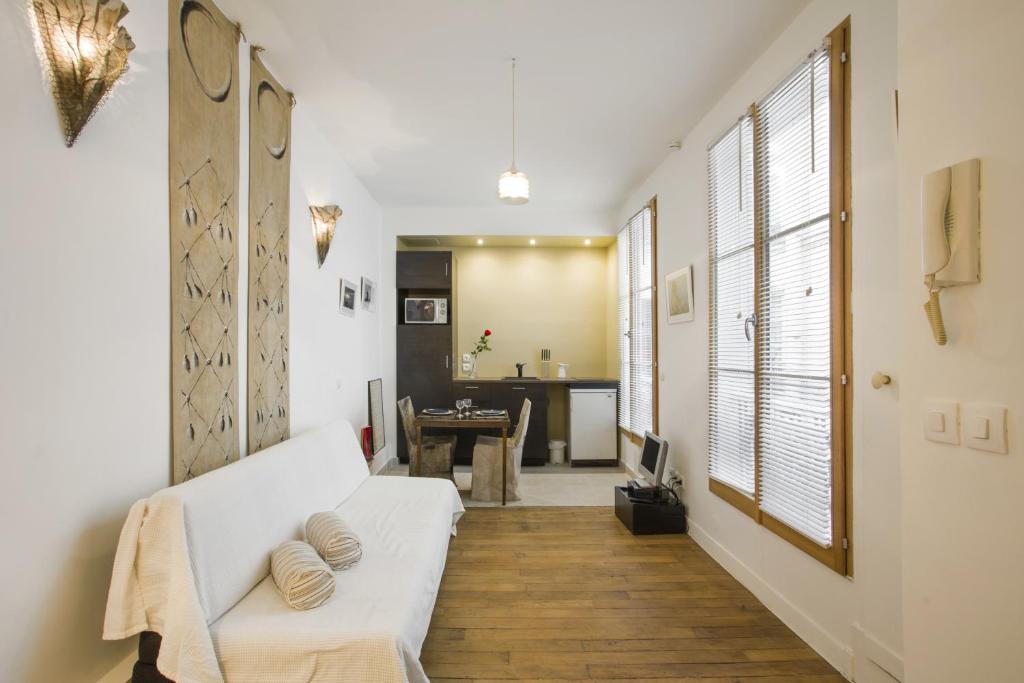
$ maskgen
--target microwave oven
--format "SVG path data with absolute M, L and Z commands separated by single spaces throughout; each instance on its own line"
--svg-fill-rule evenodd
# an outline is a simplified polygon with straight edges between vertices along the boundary
M 448 324 L 448 302 L 446 298 L 405 298 L 404 321 L 410 324 Z

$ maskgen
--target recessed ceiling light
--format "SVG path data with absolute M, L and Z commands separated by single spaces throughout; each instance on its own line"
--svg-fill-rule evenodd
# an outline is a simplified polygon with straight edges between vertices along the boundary
M 531 238 L 529 241 L 529 243 L 531 246 L 536 245 L 536 239 Z
M 484 244 L 484 240 L 482 238 L 478 238 L 476 241 L 477 245 L 482 245 Z
M 588 238 L 584 240 L 584 244 L 587 246 L 590 246 L 591 244 L 591 239 Z

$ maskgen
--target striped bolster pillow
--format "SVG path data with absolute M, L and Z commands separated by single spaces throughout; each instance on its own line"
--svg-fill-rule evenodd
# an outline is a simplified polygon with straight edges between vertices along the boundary
M 361 559 L 362 553 L 361 543 L 358 538 L 348 527 L 335 511 L 314 513 L 307 521 L 305 530 L 308 543 L 312 545 L 328 565 L 335 570 L 343 570 L 349 568 Z
M 329 568 L 309 544 L 299 541 L 288 541 L 279 545 L 271 554 L 271 573 L 279 591 L 289 606 L 299 610 L 307 610 L 320 606 L 332 596 L 335 590 L 335 577 Z

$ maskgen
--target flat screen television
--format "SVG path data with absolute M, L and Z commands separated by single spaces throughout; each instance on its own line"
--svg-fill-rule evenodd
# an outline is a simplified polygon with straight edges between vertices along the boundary
M 662 481 L 667 458 L 668 444 L 664 439 L 648 431 L 645 436 L 642 446 L 638 472 L 643 479 L 647 481 L 648 486 L 655 487 L 660 486 Z

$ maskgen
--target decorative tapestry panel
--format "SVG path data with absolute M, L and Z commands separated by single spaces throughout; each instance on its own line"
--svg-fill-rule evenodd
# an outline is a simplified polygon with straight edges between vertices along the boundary
M 250 49 L 251 68 L 249 100 L 249 150 L 248 365 L 247 424 L 249 453 L 255 452 L 289 438 L 289 204 L 291 112 L 293 97 L 273 77 L 259 58 L 260 47 Z
M 169 0 L 169 179 L 170 213 L 172 449 L 174 483 L 179 483 L 229 463 L 239 458 L 239 438 L 235 428 L 238 416 L 237 319 L 238 254 L 237 230 L 239 170 L 238 30 L 210 0 Z

